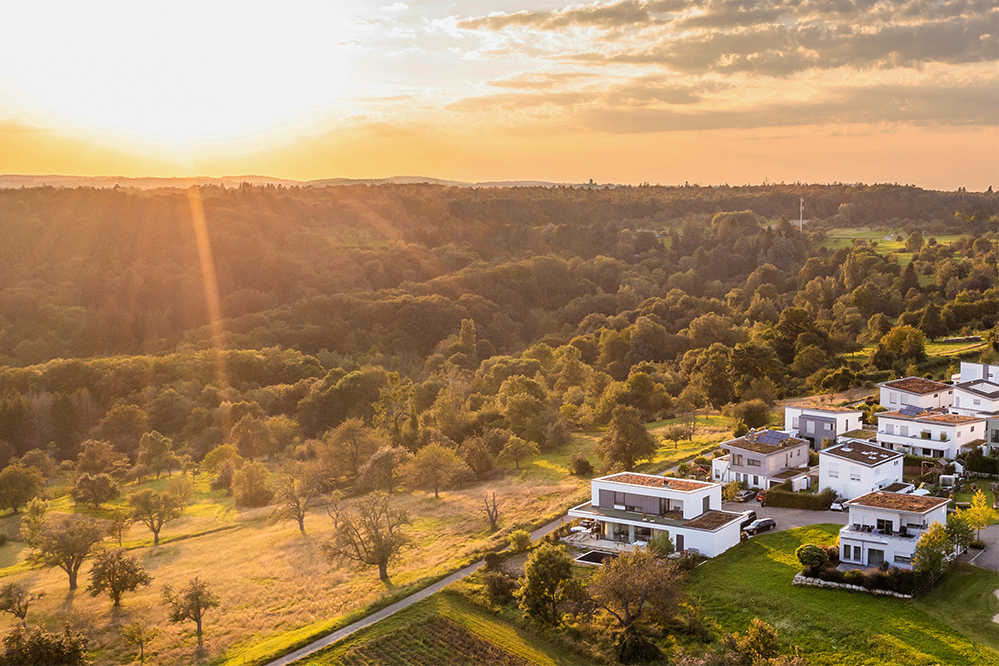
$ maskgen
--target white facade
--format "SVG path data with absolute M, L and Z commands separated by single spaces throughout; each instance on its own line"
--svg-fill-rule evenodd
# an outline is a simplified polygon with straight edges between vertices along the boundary
M 659 532 L 667 531 L 678 551 L 694 548 L 705 556 L 714 557 L 739 542 L 741 514 L 722 511 L 721 484 L 626 472 L 591 480 L 591 501 L 568 510 L 568 516 L 597 521 L 597 529 L 592 545 L 599 548 L 624 548 L 642 545 Z
M 789 433 L 794 437 L 806 439 L 813 443 L 813 448 L 820 449 L 823 440 L 835 440 L 846 432 L 862 429 L 862 412 L 858 410 L 802 404 L 785 406 L 785 414 L 784 431 Z
M 999 383 L 999 365 L 993 365 L 981 363 L 974 363 L 963 361 L 962 360 L 960 374 L 956 376 L 956 381 L 965 382 L 975 380 L 987 380 L 995 383 Z
M 889 410 L 898 410 L 910 405 L 924 409 L 945 408 L 952 404 L 953 390 L 949 385 L 934 381 L 916 377 L 908 377 L 880 384 L 880 405 Z
M 905 416 L 898 412 L 885 412 L 877 414 L 878 420 L 877 443 L 883 447 L 919 456 L 954 459 L 962 446 L 986 437 L 986 419 L 961 415 L 949 414 L 934 410 L 911 416 Z
M 850 499 L 902 482 L 903 476 L 903 454 L 861 442 L 850 441 L 819 452 L 819 489 L 832 488 L 838 496 Z
M 944 498 L 924 497 L 884 492 L 873 492 L 847 502 L 849 513 L 849 523 L 839 531 L 840 558 L 842 562 L 870 566 L 878 566 L 883 562 L 901 568 L 911 568 L 917 542 L 922 533 L 935 522 L 946 525 L 946 506 L 950 500 Z
M 954 386 L 954 398 L 953 403 L 949 410 L 952 413 L 970 416 L 993 417 L 999 416 L 999 383 L 990 380 L 975 379 L 964 381 Z
M 712 473 L 714 480 L 724 484 L 733 481 L 745 483 L 747 487 L 767 489 L 790 480 L 795 491 L 810 486 L 808 461 L 809 457 L 809 442 L 779 431 L 761 430 L 751 432 L 742 437 L 724 442 L 719 446 L 729 452 L 726 463 L 712 464 Z M 720 478 L 715 477 L 715 472 L 721 472 Z

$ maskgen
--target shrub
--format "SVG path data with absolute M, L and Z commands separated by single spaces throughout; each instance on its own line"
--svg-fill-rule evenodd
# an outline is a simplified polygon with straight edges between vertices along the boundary
M 0 532 L 0 547 L 3 547 L 7 543 L 9 536 L 5 533 Z
M 641 634 L 633 627 L 630 627 L 618 638 L 616 649 L 618 661 L 623 664 L 644 664 L 658 662 L 662 657 L 661 650 L 648 638 Z
M 825 549 L 829 557 L 829 562 L 839 562 L 839 557 L 840 551 L 838 546 L 826 546 Z
M 986 545 L 983 541 L 979 540 L 975 540 L 969 544 L 971 548 L 974 548 L 980 550 L 985 550 Z M 0 545 L 2 545 L 2 542 L 0 542 Z
M 530 547 L 531 539 L 530 534 L 524 530 L 517 530 L 510 534 L 510 548 L 515 552 L 521 552 L 525 551 Z
M 865 575 L 863 571 L 853 569 L 855 570 L 850 570 L 844 573 L 842 582 L 852 585 L 864 585 L 865 581 Z
M 484 560 L 486 571 L 499 571 L 504 558 L 498 552 L 490 552 L 485 555 Z
M 813 570 L 818 570 L 825 566 L 829 561 L 829 555 L 825 548 L 812 544 L 804 544 L 796 549 L 795 554 L 798 560 L 803 566 Z
M 570 458 L 568 467 L 570 474 L 582 477 L 592 475 L 594 471 L 592 465 L 589 461 L 581 452 L 577 451 Z
M 495 605 L 505 605 L 511 603 L 514 599 L 514 591 L 516 587 L 516 580 L 504 572 L 496 571 L 488 571 L 483 577 L 488 597 L 491 603 Z
M 835 498 L 835 491 L 828 488 L 816 494 L 788 492 L 777 486 L 768 490 L 766 495 L 765 504 L 769 506 L 793 508 L 820 511 L 828 510 Z

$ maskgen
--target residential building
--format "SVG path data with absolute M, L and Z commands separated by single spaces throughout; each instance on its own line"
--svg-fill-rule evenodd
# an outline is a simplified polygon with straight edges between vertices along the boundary
M 891 410 L 897 410 L 910 405 L 924 409 L 943 408 L 949 407 L 952 403 L 953 391 L 951 386 L 943 383 L 916 377 L 908 377 L 880 384 L 880 403 L 882 407 Z
M 839 407 L 814 403 L 802 403 L 785 407 L 785 416 L 784 431 L 795 437 L 808 440 L 813 450 L 820 450 L 823 446 L 823 442 L 828 440 L 834 443 L 839 435 L 862 428 L 862 411 L 845 407 Z
M 987 420 L 987 443 L 986 452 L 990 454 L 992 450 L 999 448 L 999 418 L 991 418 Z
M 842 562 L 877 567 L 884 562 L 900 568 L 911 568 L 917 542 L 922 533 L 935 522 L 946 525 L 946 506 L 949 499 L 879 491 L 875 491 L 846 502 L 849 512 L 849 522 L 839 531 L 840 558 Z
M 949 409 L 950 413 L 972 416 L 986 417 L 986 418 L 999 416 L 999 382 L 982 379 L 973 379 L 954 385 L 953 405 Z
M 752 431 L 742 437 L 725 442 L 719 445 L 729 453 L 713 461 L 712 472 L 713 480 L 723 484 L 733 481 L 745 482 L 746 486 L 766 489 L 790 480 L 794 489 L 799 490 L 810 486 L 809 442 L 792 436 L 785 432 L 770 430 Z
M 961 449 L 979 446 L 984 443 L 986 418 L 950 414 L 942 409 L 921 410 L 913 406 L 909 406 L 899 411 L 877 413 L 878 427 L 877 441 L 880 446 L 905 453 L 926 457 L 954 459 Z
M 955 382 L 965 382 L 975 380 L 987 380 L 995 383 L 999 383 L 999 365 L 994 365 L 983 363 L 975 363 L 963 361 L 961 363 L 960 374 L 952 376 Z
M 665 531 L 670 535 L 677 550 L 696 549 L 705 556 L 714 557 L 740 542 L 740 514 L 722 510 L 721 485 L 717 483 L 674 478 L 628 472 L 624 472 L 591 480 L 591 501 L 572 508 L 567 514 L 572 517 L 596 521 L 593 537 L 583 542 L 597 548 L 626 548 L 645 545 L 656 533 Z
M 850 499 L 903 482 L 903 454 L 856 440 L 851 440 L 819 452 L 819 489 L 831 488 L 836 492 L 837 496 Z

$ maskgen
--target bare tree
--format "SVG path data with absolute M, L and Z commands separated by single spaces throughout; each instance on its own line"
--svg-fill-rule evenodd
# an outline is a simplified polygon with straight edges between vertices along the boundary
M 320 549 L 329 561 L 344 560 L 355 561 L 370 566 L 378 566 L 380 580 L 388 581 L 387 566 L 409 542 L 409 538 L 401 532 L 401 526 L 409 523 L 408 515 L 403 511 L 390 509 L 388 494 L 376 492 L 355 501 L 351 507 L 343 507 L 341 495 L 337 493 L 327 497 L 327 512 L 334 521 L 334 534 L 320 544 Z
M 492 532 L 496 530 L 499 516 L 498 503 L 497 503 L 495 491 L 493 491 L 491 501 L 488 494 L 485 499 L 485 508 Z

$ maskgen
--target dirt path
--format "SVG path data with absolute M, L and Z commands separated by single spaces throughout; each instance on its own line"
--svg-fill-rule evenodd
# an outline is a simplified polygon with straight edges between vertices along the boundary
M 469 576 L 485 564 L 482 560 L 462 569 L 439 581 L 387 607 L 321 638 L 297 650 L 270 662 L 265 666 L 288 666 L 343 639 L 356 632 L 380 621 L 438 592 L 449 585 Z M 531 533 L 532 541 L 540 539 L 555 529 L 568 518 L 562 517 L 547 524 Z
M 999 613 L 998 613 L 993 617 L 992 621 L 995 623 L 999 624 Z M 999 589 L 996 589 L 994 593 L 997 597 L 998 599 L 999 597 Z

